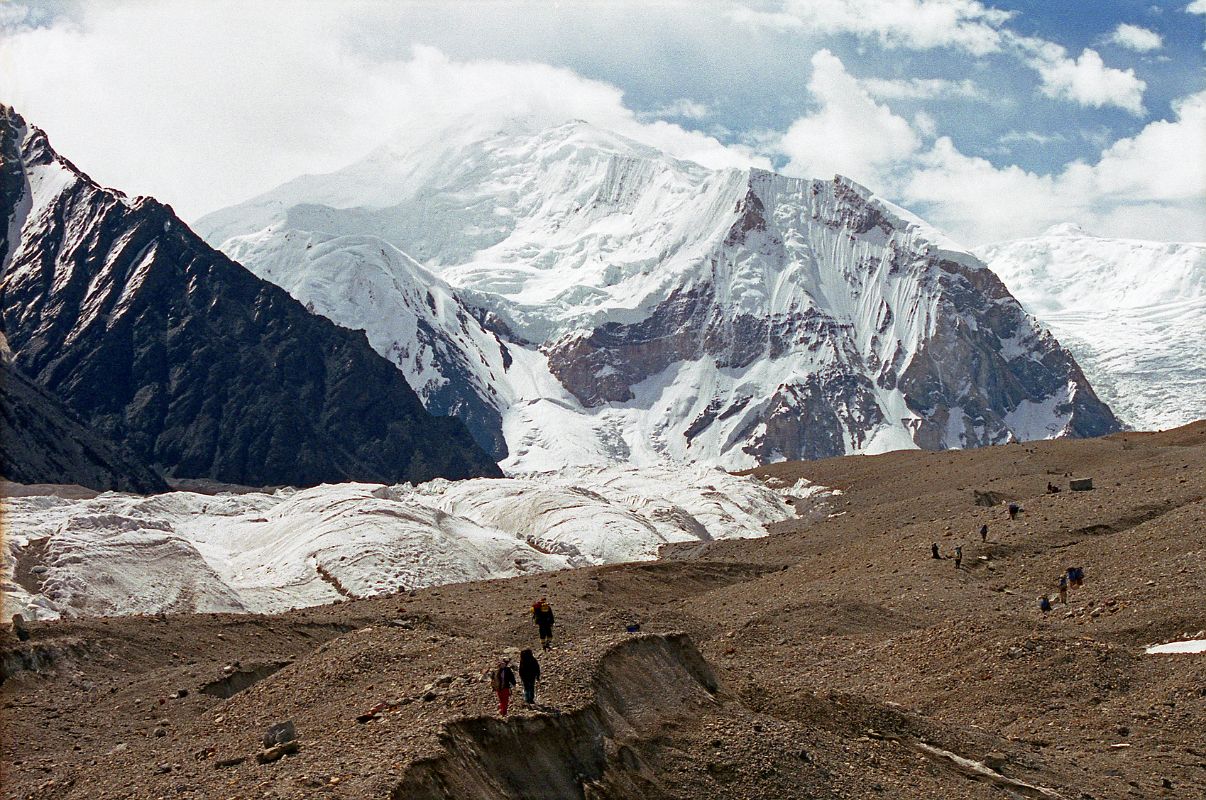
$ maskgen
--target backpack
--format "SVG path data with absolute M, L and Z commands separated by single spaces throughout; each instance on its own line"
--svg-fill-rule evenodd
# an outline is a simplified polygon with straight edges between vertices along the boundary
M 497 668 L 490 672 L 490 680 L 491 690 L 498 691 L 503 688 L 502 684 L 501 669 Z

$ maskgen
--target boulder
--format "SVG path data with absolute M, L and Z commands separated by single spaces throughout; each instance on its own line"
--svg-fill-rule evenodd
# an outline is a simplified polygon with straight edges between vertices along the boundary
M 297 736 L 295 726 L 292 720 L 288 720 L 271 726 L 263 738 L 263 746 L 267 749 L 296 740 Z

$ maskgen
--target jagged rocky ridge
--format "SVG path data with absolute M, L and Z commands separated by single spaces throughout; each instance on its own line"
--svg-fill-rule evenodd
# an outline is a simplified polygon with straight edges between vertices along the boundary
M 734 468 L 771 461 L 910 447 L 957 448 L 1036 438 L 1097 435 L 1117 430 L 1120 424 L 1095 394 L 1071 355 L 1029 315 L 984 264 L 906 212 L 848 180 L 799 180 L 757 170 L 709 170 L 576 121 L 540 131 L 518 122 L 500 131 L 466 125 L 422 141 L 397 142 L 332 175 L 304 176 L 258 198 L 203 218 L 197 227 L 211 243 L 326 316 L 366 331 L 373 346 L 399 366 L 430 408 L 462 415 L 478 440 L 513 470 L 615 461 L 698 460 Z
M 476 446 L 459 420 L 430 417 L 399 372 L 370 349 L 363 336 L 310 313 L 278 287 L 259 279 L 208 246 L 161 203 L 101 188 L 53 151 L 44 133 L 4 106 L 0 110 L 0 145 L 4 163 L 0 178 L 0 209 L 6 222 L 0 295 L 0 312 L 17 367 L 70 408 L 92 430 L 125 446 L 172 478 L 204 478 L 249 485 L 310 484 L 351 479 L 392 482 L 498 474 L 497 466 Z

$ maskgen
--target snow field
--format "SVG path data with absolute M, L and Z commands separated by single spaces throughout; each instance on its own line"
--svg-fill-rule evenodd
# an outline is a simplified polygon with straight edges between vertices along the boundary
M 1206 268 L 1206 243 L 1171 243 L 1094 237 L 1071 223 L 1052 227 L 1042 236 L 980 247 L 975 251 L 1003 281 L 1028 310 L 1042 320 L 1077 359 L 1099 396 L 1127 423 L 1139 429 L 1167 429 L 1206 417 Z

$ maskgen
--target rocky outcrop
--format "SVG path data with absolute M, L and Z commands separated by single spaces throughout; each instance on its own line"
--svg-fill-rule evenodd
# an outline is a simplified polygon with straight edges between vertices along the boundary
M 1075 360 L 1048 332 L 1037 328 L 993 272 L 948 260 L 938 262 L 941 296 L 934 331 L 903 372 L 899 384 L 910 406 L 920 417 L 913 436 L 923 448 L 939 449 L 948 442 L 970 447 L 999 443 L 1016 438 L 1045 438 L 1042 434 L 1083 437 L 1104 435 L 1119 430 L 1119 423 L 1110 410 L 1096 397 Z M 1009 347 L 1022 349 L 1025 356 L 1009 358 Z
M 249 485 L 296 484 L 359 480 L 389 483 L 500 474 L 457 420 L 429 416 L 397 368 L 373 352 L 364 336 L 310 313 L 283 290 L 258 278 L 205 244 L 162 203 L 101 188 L 53 151 L 45 135 L 5 107 L 0 118 L 0 139 L 5 165 L 0 203 L 12 232 L 0 286 L 0 310 L 18 368 L 59 398 L 96 433 L 127 445 L 135 454 L 174 478 L 204 478 Z

